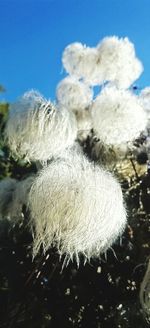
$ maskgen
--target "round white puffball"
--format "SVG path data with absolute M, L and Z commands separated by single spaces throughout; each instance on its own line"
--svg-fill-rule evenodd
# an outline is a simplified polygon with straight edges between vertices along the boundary
M 58 84 L 56 91 L 57 102 L 61 105 L 59 106 L 63 106 L 69 110 L 70 110 L 76 113 L 77 112 L 84 111 L 90 105 L 93 98 L 93 92 L 91 88 L 82 82 L 78 81 L 73 77 L 69 76 L 65 78 Z
M 114 81 L 117 87 L 124 88 L 128 88 L 134 81 L 138 79 L 141 74 L 143 70 L 142 64 L 136 56 L 134 46 L 127 38 L 119 38 L 114 36 L 112 37 L 107 37 L 103 39 L 97 47 L 99 54 L 100 58 L 101 68 L 103 72 L 102 74 L 105 81 Z
M 119 90 L 114 87 L 105 87 L 102 91 L 100 95 L 96 98 L 91 107 L 91 111 L 94 131 L 99 139 L 103 142 L 108 145 L 117 145 L 131 141 L 137 138 L 140 134 L 145 128 L 147 123 L 147 119 L 144 111 L 137 97 L 129 91 L 123 90 Z
M 52 157 L 57 155 L 65 149 L 73 145 L 77 135 L 77 126 L 75 117 L 72 113 L 63 108 L 55 108 L 51 102 L 44 99 L 38 92 L 31 91 L 24 94 L 24 96 L 17 102 L 11 106 L 10 112 L 5 131 L 6 138 L 9 146 L 13 154 L 19 158 L 24 158 L 29 161 L 39 161 L 43 162 L 46 161 Z
M 68 260 L 75 258 L 79 265 L 79 255 L 82 254 L 85 256 L 85 260 L 98 256 L 109 248 L 115 240 L 122 232 L 126 223 L 126 213 L 123 201 L 121 188 L 118 182 L 110 173 L 88 161 L 82 154 L 70 153 L 63 158 L 53 161 L 48 167 L 43 169 L 35 180 L 31 188 L 29 196 L 29 205 L 31 216 L 31 225 L 35 228 L 33 251 L 34 257 L 42 244 L 44 252 L 53 245 L 57 248 L 60 255 L 65 255 L 65 259 Z
M 104 80 L 102 73 L 103 73 L 99 54 L 98 49 L 93 47 L 93 48 L 87 46 L 80 43 L 72 43 L 66 47 L 63 53 L 62 59 L 63 65 L 67 72 L 72 76 L 73 76 L 78 79 L 82 79 L 88 84 L 92 86 L 102 84 Z

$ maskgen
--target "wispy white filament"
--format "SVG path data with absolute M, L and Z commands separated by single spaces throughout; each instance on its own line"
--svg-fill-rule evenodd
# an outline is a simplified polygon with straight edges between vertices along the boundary
M 95 100 L 92 105 L 91 111 L 92 115 L 93 126 L 97 136 L 99 137 L 101 141 L 108 145 L 118 145 L 125 142 L 132 141 L 139 136 L 141 132 L 146 128 L 147 119 L 145 113 L 138 99 L 135 95 L 128 91 L 124 90 L 119 90 L 114 87 L 105 87 L 101 93 Z
M 10 148 L 13 154 L 20 158 L 24 158 L 30 161 L 45 161 L 58 154 L 68 147 L 72 146 L 77 134 L 77 130 L 76 121 L 73 114 L 63 108 L 59 109 L 54 107 L 54 106 L 51 102 L 46 100 L 38 93 L 34 91 L 29 92 L 24 94 L 24 96 L 17 102 L 11 106 L 10 114 L 8 120 L 5 132 L 6 137 Z
M 98 256 L 109 248 L 115 240 L 118 235 L 122 233 L 126 222 L 126 215 L 120 185 L 112 175 L 101 168 L 89 162 L 86 158 L 81 155 L 70 153 L 69 155 L 52 162 L 48 167 L 43 169 L 32 185 L 29 196 L 29 206 L 31 213 L 31 225 L 35 227 L 34 245 L 33 254 L 36 255 L 42 245 L 45 252 L 52 245 L 56 247 L 60 255 L 65 254 L 67 259 L 71 260 L 75 257 L 78 263 L 80 253 L 84 255 L 85 259 Z
M 142 64 L 137 58 L 135 52 L 134 45 L 126 38 L 119 38 L 114 36 L 112 37 L 108 37 L 104 38 L 98 46 L 99 55 L 104 78 L 105 81 L 114 81 L 118 87 L 123 88 L 128 88 L 134 81 L 138 79 L 141 74 L 143 70 Z
M 82 82 L 78 81 L 74 78 L 70 76 L 64 78 L 58 85 L 56 90 L 56 94 L 57 98 L 59 104 L 64 106 L 66 108 L 74 112 L 78 112 L 83 111 L 89 106 L 93 98 L 93 93 L 92 89 Z

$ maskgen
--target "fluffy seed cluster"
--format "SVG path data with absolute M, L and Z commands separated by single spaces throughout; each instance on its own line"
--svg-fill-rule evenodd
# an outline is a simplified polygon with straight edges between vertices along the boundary
M 91 85 L 95 85 L 103 83 L 103 78 L 100 74 L 101 72 L 101 68 L 100 63 L 99 54 L 96 48 L 91 48 L 81 44 L 82 43 L 72 43 L 66 47 L 63 53 L 62 60 L 64 67 L 68 73 L 78 79 L 83 79 L 87 84 Z
M 84 111 L 90 104 L 93 98 L 93 92 L 91 88 L 85 84 L 81 82 L 70 76 L 69 76 L 65 78 L 58 84 L 56 91 L 57 102 L 61 105 L 59 106 L 63 106 L 69 110 L 70 110 L 76 113 L 77 112 Z
M 96 160 L 100 157 L 99 165 L 107 163 L 107 167 L 112 167 L 112 162 L 123 159 L 128 150 L 128 144 L 137 138 L 146 127 L 150 111 L 149 101 L 150 97 L 150 88 L 144 89 L 139 96 L 134 95 L 131 91 L 127 90 L 140 75 L 143 69 L 141 62 L 136 57 L 134 46 L 127 38 L 114 37 L 105 37 L 97 46 L 92 48 L 79 43 L 70 44 L 64 51 L 62 58 L 63 65 L 69 75 L 58 84 L 56 91 L 56 106 L 35 91 L 26 92 L 20 100 L 12 105 L 5 131 L 5 135 L 13 155 L 29 161 L 35 161 L 40 169 L 39 174 L 18 182 L 12 179 L 7 179 L 0 183 L 0 216 L 12 219 L 21 218 L 23 205 L 28 205 L 31 215 L 31 229 L 34 233 L 33 256 L 37 254 L 42 245 L 44 252 L 50 247 L 55 246 L 61 256 L 65 255 L 65 261 L 76 259 L 78 265 L 80 253 L 84 256 L 85 260 L 98 256 L 109 248 L 124 229 L 126 222 L 126 214 L 120 185 L 114 177 L 102 168 L 88 161 L 83 154 L 79 144 L 92 148 L 91 153 Z M 78 142 L 86 139 L 88 134 L 90 136 L 86 143 Z M 101 85 L 101 91 L 96 98 L 96 92 Z M 147 141 L 146 149 L 149 149 L 149 141 Z M 41 170 L 44 161 L 47 165 Z M 98 86 L 97 90 L 93 86 Z
M 43 169 L 35 180 L 31 188 L 29 196 L 29 206 L 31 213 L 31 225 L 34 225 L 35 230 L 34 243 L 34 255 L 36 255 L 41 245 L 42 245 L 45 252 L 52 245 L 56 247 L 60 255 L 66 254 L 66 261 L 75 258 L 79 265 L 79 255 L 83 254 L 86 260 L 96 256 L 100 256 L 100 253 L 105 252 L 112 244 L 116 238 L 122 231 L 126 223 L 126 214 L 123 202 L 121 189 L 119 184 L 113 176 L 109 173 L 89 162 L 85 157 L 80 154 L 72 153 L 68 155 L 51 163 L 48 167 Z
M 134 46 L 127 38 L 119 38 L 114 36 L 104 38 L 96 47 L 91 48 L 81 44 L 82 43 L 75 43 L 71 44 L 65 48 L 62 58 L 63 65 L 68 73 L 78 79 L 82 79 L 90 85 L 100 85 L 107 81 L 115 83 L 116 86 L 122 88 L 128 88 L 134 81 L 138 79 L 141 74 L 143 70 L 142 64 L 136 56 Z
M 124 88 L 128 88 L 134 81 L 138 79 L 141 74 L 143 70 L 142 64 L 137 58 L 135 52 L 134 45 L 126 38 L 119 38 L 114 36 L 112 37 L 108 37 L 104 38 L 100 44 L 98 45 L 98 49 L 101 61 L 101 65 L 103 70 L 103 74 L 105 81 L 114 81 L 117 87 Z
M 95 100 L 92 105 L 91 111 L 94 130 L 101 141 L 108 145 L 117 145 L 131 141 L 138 137 L 141 132 L 145 129 L 147 123 L 147 119 L 144 111 L 137 97 L 129 91 L 125 90 L 120 90 L 115 87 L 105 87 L 99 96 Z
M 24 158 L 30 161 L 45 161 L 58 154 L 68 147 L 72 146 L 77 134 L 77 127 L 75 117 L 72 113 L 63 108 L 55 108 L 51 102 L 46 100 L 38 93 L 34 91 L 30 91 L 23 96 L 18 102 L 11 106 L 10 113 L 5 131 L 5 134 L 10 148 L 13 154 L 20 158 Z

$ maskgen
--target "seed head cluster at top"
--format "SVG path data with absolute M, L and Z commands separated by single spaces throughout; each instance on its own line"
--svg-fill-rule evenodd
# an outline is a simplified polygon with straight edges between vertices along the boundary
M 88 47 L 80 43 L 73 43 L 66 47 L 62 56 L 62 60 L 67 76 L 56 86 L 56 99 L 54 103 L 46 99 L 38 92 L 33 90 L 26 93 L 15 103 L 11 105 L 5 132 L 5 137 L 13 156 L 29 161 L 39 162 L 42 168 L 36 175 L 19 182 L 12 180 L 0 183 L 5 186 L 3 194 L 0 187 L 0 214 L 11 219 L 11 207 L 16 208 L 16 216 L 20 216 L 23 202 L 30 209 L 30 226 L 33 233 L 33 253 L 35 257 L 42 245 L 44 253 L 51 246 L 55 246 L 60 255 L 64 255 L 67 261 L 75 259 L 79 265 L 80 254 L 84 255 L 85 260 L 98 256 L 107 250 L 122 232 L 126 224 L 126 212 L 120 185 L 114 176 L 105 169 L 89 161 L 84 154 L 78 142 L 90 135 L 91 130 L 100 143 L 107 147 L 112 146 L 122 149 L 127 149 L 127 144 L 133 142 L 142 132 L 147 130 L 150 105 L 149 89 L 143 90 L 139 95 L 135 95 L 132 90 L 132 83 L 138 79 L 143 70 L 142 64 L 136 56 L 134 46 L 127 38 L 120 38 L 114 36 L 105 38 L 95 47 Z M 9 208 L 5 214 L 3 210 L 6 197 L 8 200 Z M 95 95 L 95 86 L 99 87 L 99 93 Z

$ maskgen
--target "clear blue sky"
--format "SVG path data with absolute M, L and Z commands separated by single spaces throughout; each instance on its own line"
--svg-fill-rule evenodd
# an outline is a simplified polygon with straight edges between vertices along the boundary
M 94 47 L 103 36 L 117 35 L 121 37 L 128 36 L 131 41 L 135 44 L 137 55 L 142 60 L 144 67 L 144 72 L 138 83 L 142 87 L 150 84 L 150 0 L 0 0 L 0 83 L 6 87 L 7 91 L 2 97 L 10 101 L 12 101 L 27 90 L 33 88 L 37 89 L 47 97 L 53 99 L 55 96 L 55 87 L 59 80 L 63 78 L 62 72 L 61 55 L 65 46 L 72 42 L 79 41 Z

